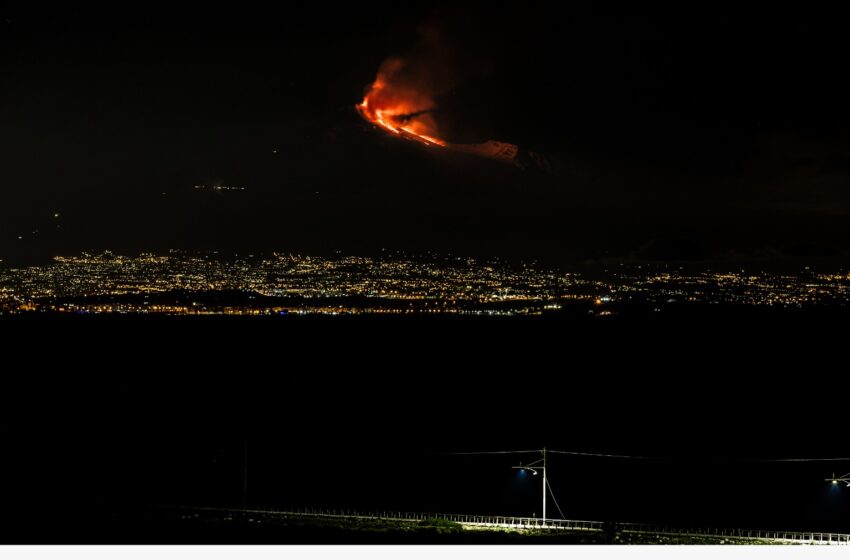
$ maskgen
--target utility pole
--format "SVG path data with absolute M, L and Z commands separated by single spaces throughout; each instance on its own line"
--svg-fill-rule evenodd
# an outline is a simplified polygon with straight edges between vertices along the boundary
M 542 507 L 543 519 L 544 525 L 546 520 L 546 504 L 547 484 L 546 463 L 547 455 L 547 451 L 545 446 L 542 451 L 543 455 L 543 494 Z

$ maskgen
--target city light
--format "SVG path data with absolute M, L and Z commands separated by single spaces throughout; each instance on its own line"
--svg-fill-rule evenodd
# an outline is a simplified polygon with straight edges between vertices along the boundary
M 55 257 L 49 264 L 16 268 L 0 266 L 0 311 L 7 313 L 42 311 L 66 313 L 136 313 L 252 315 L 320 314 L 325 315 L 374 314 L 449 314 L 495 316 L 560 314 L 582 309 L 582 313 L 602 318 L 618 315 L 622 306 L 642 305 L 661 312 L 673 306 L 724 305 L 798 308 L 819 307 L 846 307 L 850 301 L 850 276 L 846 272 L 816 273 L 806 269 L 794 274 L 701 271 L 689 272 L 664 266 L 623 266 L 605 271 L 605 276 L 590 278 L 571 272 L 539 268 L 530 264 L 447 256 L 384 252 L 380 258 L 348 255 L 314 256 L 278 253 L 229 257 L 218 252 L 198 253 L 174 250 L 164 255 L 144 253 L 131 257 L 109 252 Z M 227 298 L 204 298 L 209 294 L 229 293 Z

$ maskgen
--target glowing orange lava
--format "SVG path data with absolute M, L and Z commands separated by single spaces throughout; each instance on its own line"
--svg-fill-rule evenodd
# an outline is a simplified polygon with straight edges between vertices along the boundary
M 362 117 L 368 121 L 406 139 L 417 141 L 426 145 L 446 147 L 447 143 L 440 139 L 435 121 L 432 114 L 435 104 L 431 96 L 406 85 L 401 84 L 393 79 L 406 65 L 402 59 L 389 59 L 380 68 L 376 79 L 367 92 L 362 103 L 356 106 Z
M 527 164 L 519 159 L 520 151 L 517 145 L 493 140 L 472 144 L 450 143 L 442 139 L 434 115 L 439 95 L 446 92 L 445 83 L 441 88 L 434 85 L 440 81 L 434 78 L 435 71 L 429 66 L 399 58 L 388 58 L 380 67 L 375 80 L 368 89 L 362 102 L 356 106 L 359 113 L 367 121 L 395 135 L 429 146 L 437 146 L 453 152 L 464 153 L 499 161 L 525 169 Z M 529 152 L 536 168 L 547 168 L 544 157 Z

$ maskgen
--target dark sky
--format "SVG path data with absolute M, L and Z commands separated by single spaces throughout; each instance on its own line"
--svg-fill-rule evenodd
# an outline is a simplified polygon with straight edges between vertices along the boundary
M 370 253 L 383 247 L 546 259 L 557 264 L 607 258 L 689 259 L 815 256 L 846 257 L 850 248 L 850 114 L 846 63 L 850 49 L 840 14 L 810 10 L 734 10 L 612 11 L 571 8 L 558 17 L 545 3 L 445 5 L 413 4 L 405 7 L 287 8 L 286 12 L 175 10 L 123 15 L 73 13 L 32 18 L 4 17 L 0 25 L 0 258 L 12 262 L 83 250 L 156 251 L 174 248 Z M 386 56 L 414 53 L 422 29 L 439 31 L 442 59 L 456 76 L 455 85 L 438 99 L 437 119 L 451 141 L 504 140 L 547 156 L 552 172 L 522 171 L 491 161 L 440 152 L 387 136 L 365 124 L 353 109 Z M 193 191 L 194 184 L 241 186 L 247 191 L 217 195 Z

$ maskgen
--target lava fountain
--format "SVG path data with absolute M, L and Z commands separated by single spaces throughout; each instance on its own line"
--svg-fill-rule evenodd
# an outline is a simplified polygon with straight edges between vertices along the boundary
M 437 95 L 445 92 L 448 88 L 434 86 L 440 81 L 433 78 L 436 73 L 433 66 L 413 63 L 401 58 L 389 58 L 380 66 L 375 81 L 367 88 L 363 101 L 355 107 L 366 121 L 399 137 L 426 145 L 501 161 L 525 169 L 530 165 L 536 168 L 548 168 L 548 164 L 543 157 L 532 152 L 520 152 L 518 145 L 492 140 L 476 144 L 450 143 L 441 136 L 435 117 Z
M 370 122 L 389 131 L 393 134 L 431 146 L 444 147 L 448 144 L 439 138 L 436 123 L 432 113 L 435 108 L 435 101 L 431 95 L 401 82 L 396 78 L 406 65 L 404 59 L 392 58 L 384 62 L 378 72 L 375 82 L 369 87 L 363 100 L 357 107 L 361 116 Z

